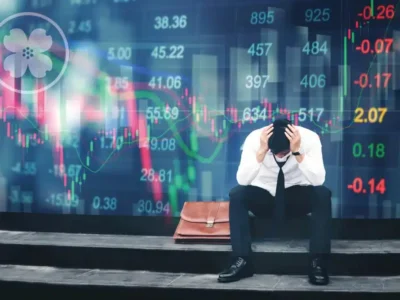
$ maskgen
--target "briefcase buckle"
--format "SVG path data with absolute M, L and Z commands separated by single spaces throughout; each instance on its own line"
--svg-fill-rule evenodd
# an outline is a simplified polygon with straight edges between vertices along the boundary
M 207 221 L 206 227 L 209 228 L 213 227 L 214 222 L 212 221 Z

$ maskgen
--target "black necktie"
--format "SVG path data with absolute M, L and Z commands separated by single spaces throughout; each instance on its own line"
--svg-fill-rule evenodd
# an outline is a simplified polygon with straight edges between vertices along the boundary
M 275 157 L 276 156 L 273 156 L 275 160 L 279 167 L 279 170 L 277 184 L 275 198 L 275 204 L 274 217 L 277 228 L 279 230 L 283 222 L 285 212 L 284 211 L 285 206 L 284 205 L 284 201 L 285 183 L 284 174 L 282 168 L 285 164 L 287 160 L 283 162 L 278 162 Z

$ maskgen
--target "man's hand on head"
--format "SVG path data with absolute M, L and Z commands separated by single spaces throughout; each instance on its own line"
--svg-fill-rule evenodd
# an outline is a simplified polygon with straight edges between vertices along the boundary
M 296 127 L 292 125 L 288 125 L 288 126 L 285 131 L 285 134 L 288 139 L 290 142 L 290 150 L 292 153 L 295 152 L 299 152 L 301 144 L 301 137 L 299 132 L 297 128 Z M 296 160 L 300 163 L 302 162 L 304 158 L 304 154 L 300 155 L 295 156 Z
M 259 150 L 267 152 L 269 150 L 268 143 L 270 137 L 272 136 L 273 132 L 273 124 L 270 124 L 262 130 L 260 138 L 260 146 Z
M 294 126 L 290 124 L 289 124 L 287 128 L 285 130 L 285 134 L 288 139 L 290 142 L 290 151 L 293 152 L 298 152 L 300 148 L 301 142 L 301 137 L 299 132 L 297 128 Z
M 269 138 L 272 136 L 273 132 L 273 123 L 262 129 L 262 130 L 260 138 L 260 146 L 256 154 L 256 158 L 259 163 L 263 161 L 265 157 L 265 156 L 269 149 L 268 144 Z

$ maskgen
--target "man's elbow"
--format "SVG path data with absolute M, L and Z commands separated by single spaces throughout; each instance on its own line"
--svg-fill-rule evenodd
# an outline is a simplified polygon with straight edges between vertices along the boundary
M 244 176 L 238 172 L 236 177 L 238 184 L 244 186 L 249 185 L 249 179 Z
M 312 177 L 311 184 L 315 186 L 320 186 L 324 184 L 325 182 L 326 176 L 326 172 L 324 171 L 320 172 L 317 172 L 312 175 Z
M 244 186 L 250 185 L 255 176 L 255 174 L 245 169 L 239 168 L 237 172 L 236 177 L 238 184 Z

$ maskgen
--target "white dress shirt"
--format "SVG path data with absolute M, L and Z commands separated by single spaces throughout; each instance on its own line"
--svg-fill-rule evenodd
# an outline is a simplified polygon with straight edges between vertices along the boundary
M 295 126 L 299 131 L 301 138 L 301 148 L 305 156 L 300 164 L 290 152 L 286 157 L 280 159 L 276 158 L 279 161 L 284 161 L 289 157 L 282 169 L 285 177 L 285 188 L 297 185 L 311 185 L 316 186 L 324 184 L 326 172 L 323 161 L 321 140 L 315 132 L 300 126 Z M 260 145 L 260 139 L 261 133 L 264 128 L 260 128 L 251 132 L 247 137 L 244 143 L 240 163 L 236 177 L 239 185 L 250 185 L 262 188 L 270 192 L 272 196 L 275 196 L 279 168 L 270 149 L 267 153 L 263 162 L 259 163 L 256 158 L 256 153 Z

